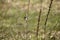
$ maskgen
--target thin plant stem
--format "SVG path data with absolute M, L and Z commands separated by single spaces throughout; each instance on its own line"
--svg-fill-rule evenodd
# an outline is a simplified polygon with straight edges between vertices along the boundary
M 25 40 L 28 40 L 27 34 L 28 28 L 28 16 L 29 12 L 30 0 L 28 0 L 28 6 L 27 11 L 24 18 L 25 20 L 25 26 L 26 24 L 25 31 Z
M 52 7 L 53 0 L 51 0 L 48 11 L 47 15 L 44 26 L 45 26 L 44 29 L 45 30 L 44 33 L 45 35 L 46 31 L 46 27 L 48 19 L 48 17 L 50 13 L 50 11 Z M 43 39 L 45 40 L 45 38 Z
M 39 13 L 38 17 L 38 21 L 36 33 L 37 40 L 39 40 L 38 35 L 39 37 L 39 28 L 41 16 L 42 10 L 42 0 L 41 0 L 41 4 Z

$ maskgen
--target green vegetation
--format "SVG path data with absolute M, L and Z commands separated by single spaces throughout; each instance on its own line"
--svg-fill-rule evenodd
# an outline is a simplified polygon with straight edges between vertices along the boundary
M 29 0 L 5 0 L 7 1 L 3 0 L 0 0 L 0 40 L 36 40 L 36 33 L 38 21 L 39 12 L 40 8 L 41 2 L 40 0 L 30 0 L 30 5 L 28 1 Z M 46 0 L 42 1 L 42 9 L 41 18 L 39 26 L 39 29 L 38 40 L 44 40 L 44 38 L 45 36 L 46 38 L 45 39 L 48 40 L 54 40 L 55 37 L 55 40 L 60 40 L 60 1 L 56 0 L 53 1 L 51 11 L 50 9 L 50 13 L 48 17 L 46 28 L 46 32 L 44 35 L 44 30 L 45 32 L 44 28 L 45 26 L 44 25 L 46 18 L 46 17 L 48 10 L 50 2 L 49 0 Z M 26 29 L 26 20 L 23 18 L 27 15 L 25 14 L 28 13 L 28 21 L 27 19 L 28 25 Z M 29 9 L 28 7 L 29 5 Z

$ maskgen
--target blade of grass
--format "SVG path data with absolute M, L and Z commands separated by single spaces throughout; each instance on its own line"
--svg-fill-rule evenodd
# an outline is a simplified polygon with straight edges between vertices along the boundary
M 37 26 L 36 35 L 37 40 L 40 40 L 38 39 L 39 33 L 39 28 L 41 16 L 42 10 L 42 0 L 41 1 L 41 6 L 38 17 L 38 22 Z
M 45 35 L 46 31 L 46 27 L 48 19 L 48 17 L 50 13 L 50 11 L 52 7 L 53 0 L 51 0 L 48 11 L 47 15 L 44 26 L 45 26 L 44 29 L 45 30 L 44 33 Z M 45 40 L 45 38 L 43 39 Z

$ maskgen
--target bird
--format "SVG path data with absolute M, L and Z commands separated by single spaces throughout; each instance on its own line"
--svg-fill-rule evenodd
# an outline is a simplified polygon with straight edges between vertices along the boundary
M 25 15 L 24 20 L 27 20 L 27 17 Z

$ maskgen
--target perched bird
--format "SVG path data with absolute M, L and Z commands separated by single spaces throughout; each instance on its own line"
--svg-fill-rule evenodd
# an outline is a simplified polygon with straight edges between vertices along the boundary
M 27 17 L 25 15 L 24 20 L 27 20 Z

